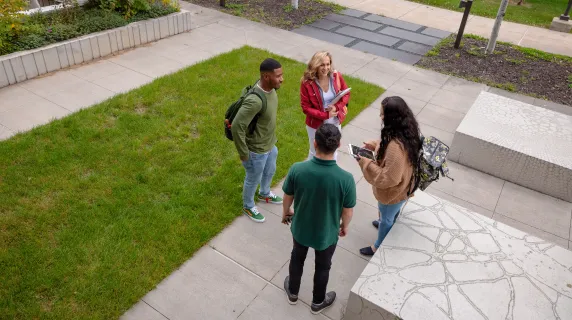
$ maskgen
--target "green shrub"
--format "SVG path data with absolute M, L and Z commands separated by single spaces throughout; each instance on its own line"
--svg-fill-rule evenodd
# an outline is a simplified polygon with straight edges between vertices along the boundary
M 81 34 L 87 34 L 101 31 L 119 27 L 126 25 L 130 21 L 126 21 L 123 17 L 119 15 L 114 13 L 96 9 L 92 9 L 87 11 L 86 11 L 84 15 L 78 20 L 76 26 L 78 30 Z
M 72 7 L 43 14 L 39 13 L 28 16 L 15 16 L 19 18 L 15 20 L 13 15 L 10 19 L 6 19 L 0 14 L 0 27 L 4 26 L 4 29 L 0 29 L 0 55 L 8 54 L 13 52 L 38 48 L 49 44 L 67 40 L 84 35 L 124 26 L 132 22 L 156 18 L 178 11 L 178 9 L 166 4 L 166 0 L 150 2 L 146 0 L 94 0 L 82 7 Z M 0 13 L 4 10 L 5 3 L 0 3 Z M 126 12 L 121 10 L 126 7 L 126 2 L 130 3 Z M 16 2 L 20 0 L 0 0 L 1 1 Z

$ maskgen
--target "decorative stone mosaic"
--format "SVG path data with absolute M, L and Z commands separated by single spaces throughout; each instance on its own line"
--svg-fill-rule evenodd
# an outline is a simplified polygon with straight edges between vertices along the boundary
M 572 203 L 572 141 L 572 116 L 567 115 L 487 92 L 482 91 L 457 129 L 453 141 L 449 158 L 453 161 L 531 189 Z
M 385 319 L 426 320 L 464 319 L 479 320 L 572 319 L 572 253 L 560 247 L 470 211 L 462 207 L 423 192 L 417 192 L 404 209 L 400 217 L 380 248 L 373 257 L 352 289 L 346 311 L 345 320 Z

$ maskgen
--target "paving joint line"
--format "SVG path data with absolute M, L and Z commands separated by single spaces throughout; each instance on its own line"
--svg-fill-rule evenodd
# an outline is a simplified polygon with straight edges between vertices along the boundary
M 526 28 L 525 32 L 517 44 L 518 45 L 519 45 L 520 47 L 521 43 L 527 34 L 530 29 L 530 27 L 529 27 L 527 28 Z
M 171 319 L 165 315 L 158 310 L 142 298 L 141 301 L 142 301 L 147 305 L 158 313 L 166 319 L 169 320 Z
M 246 271 L 252 274 L 258 278 L 264 281 L 266 284 L 258 293 L 255 298 L 259 296 L 257 295 L 268 285 L 270 285 L 274 287 L 283 292 L 285 292 L 284 289 L 263 278 L 249 269 L 239 263 L 233 259 L 229 257 L 215 248 L 208 244 L 209 247 L 217 253 L 240 267 Z M 311 307 L 309 304 L 305 302 L 301 299 L 299 299 L 300 302 L 310 308 Z M 330 320 L 334 320 L 324 314 L 321 314 Z M 276 276 L 283 267 L 282 267 L 274 277 L 276 277 Z M 289 259 L 288 259 L 286 263 L 287 263 L 291 260 Z M 244 310 L 246 310 L 247 306 Z
M 502 195 L 504 188 L 506 184 L 506 180 L 503 180 L 503 184 L 499 193 L 499 195 L 496 202 L 495 206 L 493 210 L 493 217 L 495 212 L 496 214 L 496 210 L 498 206 L 498 204 L 500 201 L 500 199 Z
M 496 208 L 498 205 L 499 200 L 507 180 L 503 180 L 503 186 L 501 189 L 501 194 L 500 194 L 494 209 L 492 212 L 493 214 L 491 218 L 493 220 L 496 222 L 503 223 L 494 219 L 496 215 L 504 216 L 503 217 L 520 223 L 537 230 L 551 235 L 564 240 L 568 240 L 564 238 L 551 232 L 547 231 L 541 229 L 524 222 L 518 220 L 504 215 L 500 213 L 496 212 Z M 446 191 L 439 189 L 435 189 L 457 199 L 461 200 L 475 206 L 485 210 L 490 211 L 490 210 L 461 198 L 458 197 Z M 549 240 L 543 239 L 543 240 L 554 243 Z M 521 230 L 517 228 L 511 227 L 519 230 Z M 572 217 L 571 222 L 572 224 Z M 439 195 L 434 195 L 437 196 Z M 511 225 L 506 225 L 509 226 Z

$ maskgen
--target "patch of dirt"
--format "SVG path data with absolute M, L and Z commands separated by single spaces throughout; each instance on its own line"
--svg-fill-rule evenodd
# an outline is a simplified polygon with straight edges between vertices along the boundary
M 529 8 L 532 8 L 532 4 L 528 3 L 528 1 L 526 0 L 510 0 L 509 3 L 510 5 L 521 6 Z
M 324 17 L 329 14 L 341 11 L 343 7 L 336 4 L 324 2 L 317 0 L 299 0 L 298 9 L 294 9 L 291 5 L 291 1 L 279 0 L 226 0 L 226 6 L 221 8 L 219 0 L 187 0 L 188 2 L 205 7 L 214 9 L 275 27 L 283 29 L 290 30 L 297 28 L 305 24 L 309 24 Z
M 416 64 L 420 67 L 434 70 L 441 73 L 452 75 L 506 90 L 540 98 L 567 105 L 572 105 L 572 58 L 568 57 L 549 54 L 533 49 L 521 48 L 505 43 L 497 43 L 494 54 L 488 55 L 483 54 L 488 41 L 484 39 L 464 38 L 461 46 L 458 50 L 453 47 L 456 35 L 452 35 L 438 45 Z

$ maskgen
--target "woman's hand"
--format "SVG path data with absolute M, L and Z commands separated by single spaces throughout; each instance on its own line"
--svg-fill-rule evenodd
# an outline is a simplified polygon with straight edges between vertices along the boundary
M 362 148 L 367 149 L 373 151 L 375 151 L 375 145 L 371 143 L 366 142 L 362 142 L 364 143 L 362 147 Z
M 333 105 L 331 105 L 327 107 L 326 110 L 327 111 L 329 112 L 329 118 L 332 118 L 337 116 L 338 112 L 337 113 L 337 108 Z

